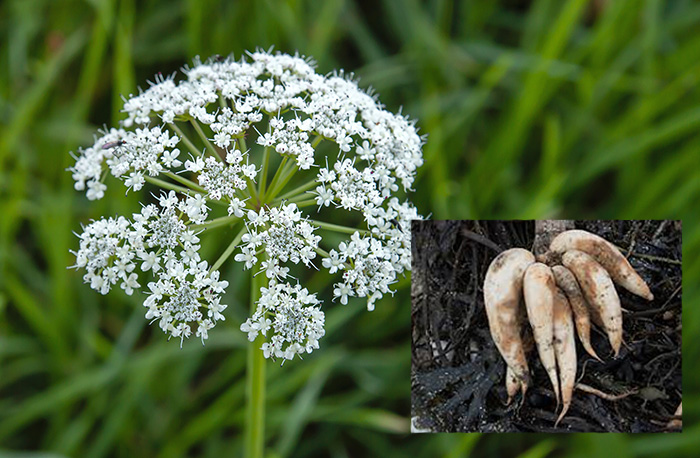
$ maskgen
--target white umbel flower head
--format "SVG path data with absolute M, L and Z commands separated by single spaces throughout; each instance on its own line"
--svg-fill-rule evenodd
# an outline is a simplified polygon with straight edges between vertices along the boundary
M 265 335 L 271 330 L 271 337 L 269 341 L 263 344 L 262 349 L 266 358 L 273 356 L 286 360 L 305 353 L 310 353 L 315 349 L 319 348 L 318 340 L 325 334 L 324 326 L 325 318 L 324 314 L 319 308 L 320 302 L 316 299 L 315 294 L 309 294 L 307 290 L 299 285 L 292 286 L 287 283 L 278 283 L 271 281 L 268 288 L 262 288 L 262 294 L 255 312 L 252 317 L 241 325 L 241 330 L 247 333 L 250 341 L 254 340 L 259 333 Z
M 255 313 L 240 326 L 251 340 L 260 339 L 265 356 L 286 359 L 314 350 L 324 333 L 324 316 L 317 296 L 299 284 L 300 270 L 325 269 L 337 278 L 333 287 L 334 300 L 348 305 L 353 297 L 364 298 L 370 311 L 411 264 L 410 221 L 421 217 L 404 196 L 411 189 L 417 169 L 422 163 L 422 142 L 412 121 L 389 111 L 342 72 L 325 75 L 316 74 L 312 62 L 300 56 L 257 51 L 240 60 L 214 59 L 184 69 L 184 80 L 158 75 L 146 90 L 125 99 L 121 127 L 104 131 L 91 147 L 78 151 L 75 165 L 70 168 L 76 188 L 93 200 L 104 197 L 109 174 L 123 182 L 127 190 L 137 191 L 151 184 L 170 191 L 156 195 L 157 203 L 146 203 L 131 221 L 122 217 L 97 221 L 85 227 L 76 257 L 76 267 L 85 269 L 84 280 L 104 295 L 117 283 L 128 294 L 146 284 L 146 315 L 171 336 L 182 340 L 194 334 L 204 340 L 216 322 L 224 319 L 221 297 L 228 282 L 219 281 L 218 268 L 231 257 L 239 267 L 265 279 Z M 210 266 L 200 255 L 199 234 L 224 227 L 236 236 L 219 250 L 222 255 Z

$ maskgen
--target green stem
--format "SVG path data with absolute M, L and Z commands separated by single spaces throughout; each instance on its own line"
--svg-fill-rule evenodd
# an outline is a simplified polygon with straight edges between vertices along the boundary
M 261 202 L 255 186 L 251 179 L 247 178 L 246 179 L 248 192 L 252 199 L 256 200 L 260 205 Z
M 277 183 L 281 174 L 283 169 L 288 161 L 288 156 L 284 156 L 273 177 L 268 187 L 265 191 L 265 194 L 260 198 L 264 200 L 268 198 L 271 190 Z
M 326 251 L 321 248 L 317 247 L 313 249 L 315 252 L 325 258 L 329 258 L 330 256 L 330 254 Z
M 207 191 L 202 187 L 194 182 L 175 173 L 167 171 L 167 172 L 162 173 L 166 176 L 186 186 L 191 189 L 196 191 L 200 193 L 207 193 Z
M 246 232 L 246 227 L 244 226 L 234 238 L 227 248 L 224 252 L 210 268 L 210 272 L 218 269 L 230 256 L 238 245 L 243 236 Z
M 278 201 L 291 198 L 308 190 L 318 185 L 320 183 L 314 179 L 288 192 L 281 196 L 276 199 Z
M 310 199 L 316 199 L 315 194 L 310 192 L 305 192 L 307 193 L 297 195 L 297 196 L 290 198 L 284 199 L 280 199 L 280 201 L 284 201 L 290 203 L 299 202 L 304 201 Z
M 330 223 L 323 222 L 315 220 L 309 220 L 309 223 L 313 225 L 318 226 L 319 228 L 333 231 L 343 233 L 352 234 L 356 232 L 366 235 L 371 235 L 371 231 L 360 229 L 343 226 Z
M 189 226 L 191 230 L 207 229 L 211 229 L 227 225 L 231 225 L 240 218 L 233 216 L 225 216 L 210 220 L 203 223 Z
M 238 138 L 237 139 L 240 151 L 243 153 L 247 152 L 247 145 L 245 139 L 245 132 L 242 137 Z
M 183 194 L 187 194 L 192 191 L 191 189 L 176 185 L 160 179 L 154 177 L 144 176 L 145 180 L 150 183 L 158 186 L 162 188 L 179 192 Z
M 203 131 L 201 127 L 197 121 L 193 117 L 190 121 L 193 126 L 203 142 L 209 147 L 210 153 L 219 158 L 218 151 L 210 141 Z
M 300 208 L 301 208 L 312 205 L 317 205 L 316 198 L 311 199 L 299 201 L 294 201 L 294 200 L 287 202 L 290 203 L 295 203 L 299 209 Z
M 201 157 L 202 153 L 191 141 L 178 126 L 174 123 L 167 124 L 180 136 L 181 140 L 185 143 L 192 153 L 196 155 Z
M 287 167 L 287 170 L 284 171 L 276 186 L 272 190 L 269 196 L 265 196 L 268 198 L 274 198 L 286 185 L 293 176 L 294 176 L 298 169 L 296 163 L 292 161 L 292 165 Z
M 249 342 L 247 350 L 246 396 L 245 447 L 245 456 L 249 458 L 263 458 L 264 449 L 265 405 L 266 388 L 265 383 L 265 358 L 260 348 L 265 339 L 262 335 L 258 335 L 254 342 Z M 256 303 L 260 296 L 260 288 L 264 285 L 265 275 L 255 275 L 258 265 L 250 270 L 251 282 L 250 309 L 251 316 L 255 311 Z
M 265 147 L 263 154 L 263 160 L 262 165 L 261 176 L 258 187 L 258 192 L 256 193 L 260 196 L 265 189 L 267 172 L 268 171 L 269 155 L 269 147 Z

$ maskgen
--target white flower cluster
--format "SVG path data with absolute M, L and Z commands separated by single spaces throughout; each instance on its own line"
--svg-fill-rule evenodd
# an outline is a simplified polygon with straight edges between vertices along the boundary
M 199 173 L 198 178 L 198 182 L 208 193 L 208 197 L 214 200 L 220 200 L 225 197 L 233 200 L 236 190 L 244 190 L 247 186 L 246 178 L 254 181 L 257 172 L 255 165 L 251 164 L 242 165 L 241 163 L 244 155 L 238 150 L 233 150 L 228 153 L 226 157 L 226 164 L 214 157 L 210 156 L 204 159 L 199 157 L 192 161 L 185 161 L 185 169 L 194 173 Z
M 223 149 L 228 149 L 236 137 L 242 136 L 247 129 L 254 123 L 260 122 L 264 116 L 260 112 L 252 111 L 252 107 L 248 106 L 244 107 L 239 106 L 235 113 L 228 107 L 224 107 L 216 117 L 216 121 L 210 126 L 214 134 L 214 144 Z M 243 107 L 246 111 L 240 111 Z
M 287 277 L 289 269 L 280 264 L 289 261 L 295 264 L 302 262 L 307 266 L 311 265 L 311 261 L 316 257 L 316 250 L 321 237 L 314 234 L 316 227 L 312 226 L 307 220 L 303 219 L 301 212 L 294 203 L 273 208 L 268 211 L 262 208 L 258 214 L 251 209 L 247 215 L 250 223 L 247 227 L 249 232 L 242 237 L 241 253 L 236 255 L 235 261 L 244 262 L 246 270 L 250 268 L 257 262 L 256 252 L 262 246 L 264 250 L 266 259 L 262 261 L 261 266 L 266 272 L 267 278 L 279 280 Z
M 157 280 L 149 284 L 148 317 L 160 319 L 161 327 L 173 336 L 187 337 L 192 332 L 187 323 L 198 322 L 197 334 L 204 338 L 211 324 L 222 318 L 218 297 L 224 288 L 199 257 L 197 237 L 187 226 L 212 227 L 241 225 L 240 243 L 226 250 L 217 266 L 235 251 L 234 259 L 257 274 L 264 270 L 268 284 L 256 314 L 241 327 L 253 338 L 260 333 L 266 335 L 265 356 L 288 357 L 317 347 L 324 321 L 315 297 L 299 286 L 289 286 L 293 265 L 315 268 L 313 260 L 321 256 L 321 266 L 343 277 L 333 286 L 334 298 L 346 305 L 350 297 L 365 297 L 370 311 L 400 275 L 411 268 L 410 220 L 421 218 L 409 201 L 401 201 L 397 194 L 411 190 L 417 169 L 422 163 L 422 141 L 413 123 L 400 114 L 390 113 L 371 95 L 361 90 L 356 82 L 341 73 L 320 76 L 309 61 L 297 56 L 256 52 L 241 60 L 215 59 L 185 69 L 185 80 L 158 76 L 149 88 L 125 100 L 122 127 L 105 133 L 92 147 L 80 152 L 71 170 L 77 190 L 87 190 L 88 199 L 99 199 L 105 194 L 105 166 L 129 188 L 140 190 L 146 180 L 187 195 L 178 202 L 166 202 L 170 195 L 162 197 L 159 211 L 146 207 L 135 223 L 124 223 L 120 218 L 99 223 L 109 229 L 91 225 L 81 237 L 78 265 L 88 270 L 85 280 L 104 293 L 120 280 L 128 293 L 136 286 L 136 277 L 130 280 L 137 259 L 143 261 L 142 270 L 151 269 Z M 228 215 L 207 221 L 211 203 L 226 207 Z M 362 227 L 348 228 L 339 224 L 352 212 L 362 219 Z M 323 247 L 322 233 L 334 231 L 349 237 L 340 243 L 337 237 Z M 139 244 L 130 240 L 137 224 L 142 223 Z M 184 130 L 196 133 L 197 143 L 190 140 Z M 180 148 L 186 147 L 188 158 L 180 160 Z M 178 184 L 154 178 L 161 173 Z M 336 212 L 338 221 L 323 223 Z M 278 171 L 267 169 L 281 163 Z
M 76 259 L 76 267 L 87 270 L 82 280 L 90 284 L 91 288 L 103 294 L 107 294 L 113 285 L 122 279 L 122 288 L 131 296 L 134 287 L 140 287 L 136 281 L 136 275 L 131 273 L 135 267 L 134 259 L 136 255 L 132 242 L 138 243 L 139 239 L 137 234 L 133 234 L 130 221 L 121 216 L 115 219 L 111 218 L 98 220 L 83 228 L 83 232 L 80 236 L 80 247 L 78 252 L 74 252 Z
M 414 219 L 421 219 L 414 207 L 406 203 L 400 204 L 397 198 L 391 198 L 386 208 L 374 207 L 365 210 L 366 222 L 371 229 L 372 237 L 362 237 L 359 232 L 353 233 L 349 241 L 340 243 L 337 250 L 333 249 L 322 262 L 332 275 L 341 270 L 343 281 L 335 284 L 334 296 L 346 305 L 349 297 L 368 297 L 367 307 L 370 311 L 374 309 L 375 302 L 385 294 L 391 292 L 388 286 L 396 281 L 397 274 L 411 269 L 411 244 L 410 221 Z
M 182 339 L 187 338 L 192 334 L 190 323 L 196 322 L 198 326 L 195 335 L 203 341 L 208 338 L 208 330 L 214 327 L 218 320 L 226 320 L 221 313 L 228 307 L 220 302 L 220 295 L 224 292 L 228 282 L 224 280 L 219 281 L 219 271 L 210 272 L 206 261 L 189 263 L 180 259 L 169 259 L 157 281 L 148 283 L 150 294 L 143 304 L 148 308 L 146 319 L 158 319 L 160 327 L 165 333 Z
M 229 282 L 219 280 L 219 271 L 209 271 L 207 262 L 201 260 L 199 252 L 199 239 L 183 220 L 183 215 L 190 215 L 189 221 L 203 220 L 207 214 L 200 195 L 192 196 L 179 200 L 174 191 L 159 197 L 159 206 L 152 204 L 145 206 L 141 212 L 133 215 L 133 222 L 123 217 L 98 220 L 85 227 L 81 236 L 80 248 L 76 254 L 76 267 L 85 269 L 84 281 L 94 289 L 105 295 L 120 279 L 122 287 L 130 296 L 135 288 L 139 288 L 138 275 L 134 271 L 140 261 L 140 272 L 150 271 L 159 277 L 157 281 L 148 283 L 150 293 L 143 305 L 149 309 L 145 318 L 159 320 L 161 329 L 169 335 L 183 339 L 192 335 L 191 323 L 197 323 L 196 335 L 203 340 L 208 338 L 208 330 L 214 326 L 216 321 L 225 319 L 221 313 L 227 306 L 220 303 L 220 296 Z
M 274 147 L 275 151 L 282 155 L 288 155 L 296 158 L 298 167 L 302 170 L 307 170 L 314 164 L 314 149 L 309 142 L 309 132 L 314 131 L 314 125 L 311 118 L 307 118 L 302 121 L 297 118 L 293 118 L 286 121 L 279 117 L 270 118 L 270 132 L 259 136 L 257 140 L 258 144 L 264 147 Z
M 106 163 L 112 175 L 119 178 L 124 178 L 125 185 L 130 189 L 137 191 L 141 189 L 145 181 L 144 172 L 153 177 L 157 176 L 166 169 L 175 169 L 182 165 L 181 161 L 177 159 L 180 153 L 179 149 L 175 147 L 181 139 L 162 128 L 157 126 L 152 128 L 137 128 L 134 132 L 121 129 L 112 129 L 96 140 L 93 146 L 84 150 L 80 150 L 75 166 L 69 168 L 75 181 L 75 189 L 81 191 L 87 189 L 87 197 L 91 200 L 102 199 L 107 186 L 102 182 L 103 176 L 103 164 Z
M 261 297 L 257 304 L 257 308 L 253 316 L 241 325 L 241 330 L 248 333 L 249 340 L 253 341 L 259 333 L 266 335 L 268 330 L 272 328 L 272 335 L 269 341 L 262 345 L 262 349 L 266 358 L 272 356 L 291 360 L 294 356 L 312 352 L 319 347 L 318 341 L 325 333 L 324 327 L 325 315 L 319 308 L 319 302 L 314 294 L 309 294 L 307 290 L 299 285 L 292 286 L 287 283 L 278 283 L 272 280 L 267 288 L 261 288 Z
M 317 74 L 309 63 L 297 56 L 257 52 L 251 54 L 252 62 L 227 60 L 198 65 L 185 71 L 188 79 L 176 85 L 172 78 L 160 79 L 147 90 L 125 102 L 124 111 L 128 116 L 123 125 L 128 127 L 134 124 L 150 124 L 158 115 L 163 122 L 170 123 L 178 116 L 188 115 L 212 127 L 217 134 L 223 134 L 217 144 L 221 147 L 227 147 L 232 138 L 241 136 L 252 124 L 262 119 L 261 113 L 276 113 L 291 109 L 297 116 L 287 121 L 278 116 L 270 119 L 271 132 L 260 136 L 258 143 L 265 146 L 274 146 L 278 153 L 295 155 L 300 169 L 305 169 L 312 165 L 313 153 L 308 144 L 309 133 L 313 133 L 336 142 L 342 152 L 356 151 L 359 157 L 378 170 L 386 169 L 390 175 L 389 182 L 400 180 L 405 189 L 411 188 L 417 167 L 422 165 L 421 141 L 412 122 L 401 116 L 388 112 L 371 96 L 360 90 L 355 82 L 347 79 L 341 74 L 328 77 Z M 227 107 L 217 113 L 206 111 L 220 97 L 230 100 L 235 111 Z

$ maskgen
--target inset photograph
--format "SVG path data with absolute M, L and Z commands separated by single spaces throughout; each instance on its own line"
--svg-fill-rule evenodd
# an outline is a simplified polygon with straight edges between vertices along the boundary
M 682 372 L 681 368 L 682 300 L 682 222 L 661 220 L 589 221 L 559 220 L 515 221 L 447 221 L 413 221 L 412 226 L 412 432 L 680 432 L 682 428 Z

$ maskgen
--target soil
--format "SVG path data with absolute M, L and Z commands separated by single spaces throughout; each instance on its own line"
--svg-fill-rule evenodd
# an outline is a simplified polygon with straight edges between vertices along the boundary
M 535 238 L 535 221 L 413 221 L 412 318 L 412 414 L 416 428 L 439 432 L 655 432 L 670 430 L 667 426 L 681 400 L 682 389 L 681 370 L 681 223 L 677 221 L 575 221 L 574 226 L 601 236 L 619 247 L 653 291 L 656 300 L 649 302 L 617 287 L 623 309 L 623 347 L 615 359 L 604 332 L 594 327 L 591 336 L 592 344 L 604 362 L 599 362 L 588 356 L 577 339 L 577 381 L 610 395 L 631 394 L 621 399 L 610 400 L 579 390 L 575 391 L 570 409 L 558 426 L 554 426 L 558 411 L 549 380 L 538 358 L 526 324 L 524 334 L 532 382 L 524 401 L 519 394 L 511 405 L 506 405 L 505 365 L 490 336 L 483 301 L 483 280 L 489 264 L 501 250 L 516 247 L 531 249 Z

